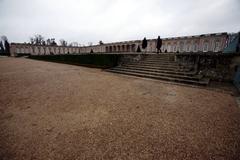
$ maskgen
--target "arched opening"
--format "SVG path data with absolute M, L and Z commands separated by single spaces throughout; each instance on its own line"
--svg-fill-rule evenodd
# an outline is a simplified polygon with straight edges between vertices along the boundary
M 180 42 L 180 52 L 183 52 L 184 50 L 184 42 Z
M 136 51 L 135 46 L 135 44 L 132 44 L 131 47 L 131 51 L 134 52 Z
M 203 52 L 208 52 L 208 41 L 204 41 L 203 48 Z
M 172 44 L 168 43 L 167 48 L 167 52 L 171 52 L 171 45 Z
M 30 54 L 33 54 L 33 48 L 32 47 L 28 48 L 30 49 Z
M 113 46 L 113 52 L 116 52 L 116 46 Z
M 43 54 L 46 55 L 46 47 L 43 47 Z
M 198 51 L 198 43 L 195 41 L 193 48 L 193 51 L 196 52 Z
M 125 52 L 125 47 L 126 46 L 122 45 L 122 52 Z
M 126 47 L 126 51 L 129 52 L 130 52 L 130 45 L 127 45 Z
M 50 49 L 50 55 L 54 55 L 54 48 L 52 46 Z
M 48 47 L 45 47 L 45 54 L 48 55 L 49 53 Z
M 34 49 L 34 52 L 37 56 L 39 54 L 38 49 L 36 46 Z
M 45 52 L 44 47 L 40 47 L 40 53 L 43 55 L 45 55 Z
M 68 48 L 65 48 L 65 54 L 68 54 L 69 53 Z
M 22 54 L 24 53 L 24 48 L 22 48 L 20 49 Z
M 60 54 L 59 49 L 57 46 L 56 50 L 56 54 Z
M 121 52 L 120 46 L 118 44 L 117 49 L 118 47 L 118 52 Z
M 176 52 L 177 50 L 177 43 L 174 43 L 173 48 L 173 52 Z
M 191 50 L 191 42 L 189 40 L 186 44 L 186 52 L 190 52 Z
M 216 39 L 214 43 L 214 50 L 213 48 L 214 52 L 219 52 L 220 50 L 220 40 Z
M 20 50 L 17 46 L 16 51 L 17 54 L 20 53 Z
M 29 50 L 27 46 L 25 48 L 25 53 L 29 54 Z

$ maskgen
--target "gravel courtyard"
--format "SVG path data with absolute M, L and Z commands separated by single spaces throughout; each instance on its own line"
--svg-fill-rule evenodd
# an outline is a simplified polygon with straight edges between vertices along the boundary
M 39 61 L 22 58 L 0 58 L 0 160 L 28 160 L 32 159 L 43 160 L 54 159 L 58 160 L 91 159 L 159 159 L 214 160 L 240 160 L 240 109 L 237 105 L 234 97 L 229 94 L 205 89 L 162 83 L 158 81 L 115 74 L 96 69 L 70 65 Z

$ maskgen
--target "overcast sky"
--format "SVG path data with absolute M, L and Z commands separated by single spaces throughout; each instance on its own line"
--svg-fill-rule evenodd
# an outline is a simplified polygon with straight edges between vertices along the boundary
M 46 38 L 56 38 L 58 40 L 62 38 L 70 42 L 76 41 L 82 44 L 86 44 L 89 42 L 98 43 L 99 40 L 106 42 L 142 39 L 145 35 L 148 38 L 155 38 L 159 35 L 162 37 L 166 37 L 192 35 L 207 33 L 224 32 L 235 32 L 240 31 L 240 0 L 0 0 L 0 35 L 6 35 L 11 42 L 29 42 L 29 37 L 39 33 Z

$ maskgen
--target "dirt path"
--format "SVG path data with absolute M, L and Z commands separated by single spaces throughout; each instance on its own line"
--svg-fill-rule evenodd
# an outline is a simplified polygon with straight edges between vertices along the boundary
M 235 160 L 240 159 L 240 110 L 237 106 L 234 98 L 228 94 L 208 90 L 161 83 L 149 80 L 123 76 L 105 72 L 100 70 L 62 64 L 37 61 L 21 58 L 0 58 L 0 159 L 9 159 L 26 160 L 35 159 L 42 160 L 49 159 L 66 160 L 81 159 L 188 159 L 199 159 L 203 160 L 212 159 L 223 160 L 221 159 Z

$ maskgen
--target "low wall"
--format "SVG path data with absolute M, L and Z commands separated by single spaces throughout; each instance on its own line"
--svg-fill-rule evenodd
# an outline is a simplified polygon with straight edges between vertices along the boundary
M 214 54 L 210 53 L 212 54 L 176 54 L 176 61 L 183 65 L 188 65 L 193 66 L 198 73 L 215 81 L 232 81 L 235 75 L 237 70 L 236 69 L 237 66 L 240 66 L 240 56 L 235 54 L 221 54 L 223 53 L 218 54 Z
M 202 54 L 204 53 L 199 54 L 193 53 L 195 54 L 171 54 L 180 65 L 184 66 L 188 66 L 192 67 L 192 70 L 197 72 L 205 77 L 207 77 L 214 81 L 233 81 L 237 71 L 240 66 L 240 54 L 224 54 L 220 53 L 212 54 L 214 53 L 208 54 Z M 148 55 L 144 54 L 86 54 L 84 55 L 47 55 L 29 56 L 30 58 L 40 60 L 72 64 L 100 68 L 109 68 L 126 63 L 138 61 Z
M 120 55 L 112 54 L 87 54 L 85 55 L 40 55 L 32 56 L 34 55 L 29 56 L 29 58 L 39 60 L 49 61 L 54 62 L 64 63 L 78 65 L 86 66 L 90 67 L 101 68 L 109 68 L 117 65 L 120 57 Z
M 72 55 L 66 54 L 68 55 L 31 55 L 28 57 L 32 59 L 41 60 L 55 62 L 71 64 L 99 68 L 110 68 L 115 66 L 120 65 L 123 63 L 129 63 L 127 62 L 137 61 L 141 60 L 144 55 L 138 54 L 98 54 Z

